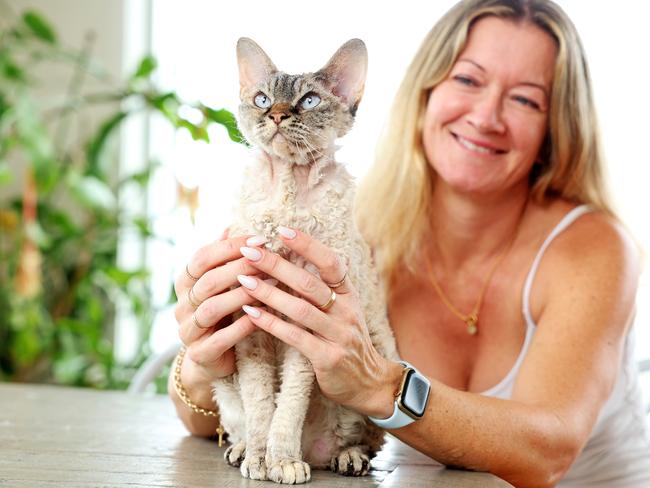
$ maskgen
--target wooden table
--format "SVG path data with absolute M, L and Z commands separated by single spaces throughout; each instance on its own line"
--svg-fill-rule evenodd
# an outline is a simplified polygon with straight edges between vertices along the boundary
M 252 481 L 242 478 L 237 470 L 226 465 L 223 459 L 223 448 L 218 448 L 216 442 L 190 436 L 177 418 L 171 402 L 164 396 L 147 397 L 130 395 L 124 392 L 110 392 L 47 386 L 0 383 L 0 487 L 84 487 L 186 487 L 251 488 L 276 486 L 271 482 Z M 373 460 L 370 476 L 360 478 L 347 478 L 328 471 L 314 471 L 308 487 L 319 488 L 399 487 L 404 488 L 433 487 L 511 487 L 507 482 L 488 474 L 445 469 L 419 453 L 405 454 L 395 439 L 391 439 L 384 450 Z

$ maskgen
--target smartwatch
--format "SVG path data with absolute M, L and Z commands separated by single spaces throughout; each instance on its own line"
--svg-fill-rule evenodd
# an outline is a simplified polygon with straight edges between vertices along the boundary
M 404 368 L 400 386 L 395 396 L 393 415 L 385 419 L 381 419 L 369 417 L 372 422 L 378 426 L 385 429 L 393 429 L 403 427 L 421 418 L 424 414 L 428 402 L 430 391 L 430 384 L 429 380 L 410 364 L 405 361 L 398 361 Z

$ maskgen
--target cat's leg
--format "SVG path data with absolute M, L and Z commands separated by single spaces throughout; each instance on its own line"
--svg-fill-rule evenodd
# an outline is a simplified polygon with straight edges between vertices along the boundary
M 334 472 L 346 476 L 364 476 L 368 474 L 370 467 L 370 461 L 380 449 L 384 442 L 385 432 L 359 413 L 339 406 L 337 413 L 334 434 L 338 441 L 339 451 L 331 458 L 330 469 Z M 374 346 L 382 356 L 392 358 L 397 356 L 394 340 L 385 313 L 377 312 L 373 313 L 366 307 L 366 317 L 370 335 Z
M 370 457 L 368 453 L 368 447 L 364 445 L 356 445 L 343 448 L 336 456 L 332 458 L 330 468 L 334 472 L 346 476 L 364 476 L 368 474 L 370 465 Z
M 314 385 L 315 377 L 312 366 L 306 358 L 294 348 L 286 348 L 283 360 L 281 375 L 282 380 L 277 399 L 277 407 L 270 428 L 266 453 L 266 461 L 268 478 L 278 483 L 292 484 L 305 483 L 311 479 L 311 466 L 302 460 L 301 439 L 305 418 L 310 402 L 310 396 Z
M 238 375 L 235 374 L 230 377 L 221 379 L 213 383 L 213 398 L 218 407 L 221 423 L 228 435 L 228 440 L 231 444 L 226 450 L 224 454 L 224 459 L 230 466 L 239 467 L 244 458 L 246 429 L 245 422 L 244 409 L 240 393 L 238 387 Z
M 246 451 L 246 445 L 244 441 L 239 441 L 239 442 L 232 444 L 228 447 L 224 453 L 224 458 L 227 464 L 234 467 L 240 467 L 245 457 Z
M 359 443 L 351 446 L 343 447 L 337 455 L 332 458 L 330 468 L 332 471 L 345 476 L 363 476 L 369 473 L 371 460 L 381 448 L 385 440 L 385 432 L 380 428 L 371 423 L 366 418 L 364 423 L 361 427 L 363 433 Z
M 338 448 L 330 460 L 330 469 L 334 472 L 347 476 L 363 476 L 368 473 L 370 466 L 370 459 L 376 452 L 374 448 L 377 442 L 367 436 L 367 429 L 372 427 L 364 416 L 358 413 L 337 405 L 336 423 L 333 427 L 334 436 L 337 440 Z M 371 446 L 368 441 L 373 441 Z
M 275 409 L 274 397 L 275 393 L 276 378 L 275 355 L 274 346 L 271 336 L 260 330 L 255 332 L 236 346 L 237 364 L 241 396 L 244 408 L 246 431 L 244 458 L 241 462 L 240 469 L 242 476 L 252 479 L 263 480 L 267 479 L 267 468 L 265 462 L 266 447 L 270 425 Z
M 369 421 L 365 416 L 339 406 L 336 426 L 334 432 L 341 450 L 332 457 L 330 464 L 331 470 L 340 474 L 348 476 L 362 476 L 368 473 L 370 466 L 370 460 L 383 445 L 385 435 L 384 431 Z M 367 325 L 373 345 L 382 356 L 392 359 L 397 359 L 397 352 L 393 335 L 385 311 L 384 301 L 376 299 L 382 295 L 376 284 L 376 280 L 366 278 L 367 287 L 371 295 L 366 294 L 362 297 Z

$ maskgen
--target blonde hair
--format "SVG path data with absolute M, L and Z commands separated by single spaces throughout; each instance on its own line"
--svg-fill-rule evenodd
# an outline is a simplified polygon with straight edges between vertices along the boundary
M 604 165 L 589 74 L 583 47 L 573 24 L 563 11 L 549 0 L 465 0 L 458 3 L 438 21 L 424 40 L 409 67 L 395 98 L 384 137 L 378 145 L 375 163 L 359 188 L 356 205 L 356 216 L 360 229 L 374 250 L 381 273 L 390 283 L 395 267 L 402 264 L 414 271 L 422 238 L 430 225 L 432 184 L 435 174 L 425 157 L 421 137 L 424 115 L 430 90 L 446 78 L 456 60 L 464 48 L 471 26 L 482 17 L 495 16 L 518 22 L 528 22 L 542 29 L 554 38 L 558 46 L 551 97 L 547 134 L 530 178 L 531 199 L 539 203 L 555 197 L 592 205 L 612 214 L 603 176 Z

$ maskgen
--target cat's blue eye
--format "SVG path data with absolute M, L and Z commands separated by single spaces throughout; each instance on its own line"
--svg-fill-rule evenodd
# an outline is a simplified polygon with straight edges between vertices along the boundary
M 321 99 L 319 96 L 314 93 L 310 93 L 301 100 L 300 105 L 302 109 L 308 110 L 312 109 L 318 105 L 320 103 Z
M 254 100 L 254 104 L 258 107 L 263 109 L 267 109 L 271 106 L 271 102 L 269 98 L 264 94 L 260 92 L 260 93 L 255 96 Z

